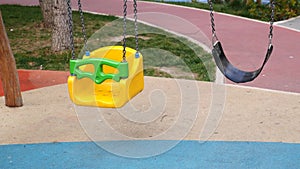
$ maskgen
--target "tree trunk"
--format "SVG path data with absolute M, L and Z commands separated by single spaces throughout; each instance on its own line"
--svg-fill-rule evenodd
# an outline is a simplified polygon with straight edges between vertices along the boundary
M 6 106 L 13 107 L 21 107 L 23 104 L 20 88 L 19 80 L 17 71 L 14 57 L 12 51 L 10 47 L 9 42 L 4 25 L 2 18 L 1 11 L 0 12 L 0 72 L 1 80 L 3 85 L 3 89 L 5 97 L 5 102 Z
M 261 3 L 262 5 L 262 1 L 260 0 L 256 0 L 256 3 L 260 5 Z
M 67 1 L 65 0 L 55 0 L 53 5 L 53 9 L 54 23 L 52 35 L 52 50 L 55 51 L 60 51 L 64 50 L 69 49 L 70 45 L 70 36 L 69 25 L 70 23 L 68 15 L 68 10 Z
M 54 23 L 52 22 L 54 22 L 53 17 L 53 6 L 54 0 L 39 0 L 39 2 L 41 9 L 43 17 L 43 21 L 44 27 L 48 28 L 52 28 Z

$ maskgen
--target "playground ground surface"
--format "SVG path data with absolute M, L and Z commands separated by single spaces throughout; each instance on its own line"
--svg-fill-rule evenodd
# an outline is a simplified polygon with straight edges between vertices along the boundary
M 69 100 L 66 82 L 68 72 L 45 71 L 35 70 L 19 70 L 20 80 L 24 102 L 24 106 L 20 108 L 9 108 L 4 106 L 4 97 L 0 101 L 0 136 L 0 168 L 134 168 L 259 168 L 300 168 L 300 95 L 296 84 L 285 87 L 280 87 L 279 82 L 270 80 L 267 82 L 263 80 L 243 86 L 230 84 L 218 85 L 212 83 L 149 77 L 145 77 L 145 90 L 134 99 L 135 108 L 142 114 L 124 114 L 123 110 L 107 109 L 94 109 L 89 111 L 73 105 Z M 297 25 L 299 18 L 285 22 L 277 23 L 284 26 Z M 148 9 L 153 5 L 150 3 L 144 3 L 141 9 Z M 155 100 L 160 98 L 166 98 L 162 105 Z M 34 1 L 26 0 L 21 3 L 30 4 Z M 285 81 L 284 84 L 293 84 L 294 81 Z M 298 80 L 298 76 L 295 72 L 293 80 Z M 149 102 L 149 95 L 152 100 L 153 106 Z M 135 157 L 151 156 L 147 158 L 137 158 Z M 296 53 L 293 60 L 297 63 Z M 110 7 L 111 13 L 116 8 Z M 275 85 L 280 89 L 273 90 Z M 169 6 L 169 11 L 175 10 Z M 182 9 L 176 6 L 176 10 Z M 183 8 L 183 13 L 187 8 Z M 270 70 L 266 70 L 267 75 Z M 100 6 L 96 8 L 101 10 Z M 299 32 L 295 36 L 299 36 Z

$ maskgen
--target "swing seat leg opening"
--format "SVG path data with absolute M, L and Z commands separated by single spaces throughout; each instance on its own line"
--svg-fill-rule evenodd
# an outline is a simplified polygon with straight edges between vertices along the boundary
M 107 79 L 102 82 L 98 84 L 94 82 L 91 78 L 77 78 L 77 76 L 69 76 L 68 83 L 69 95 L 71 99 L 76 105 L 85 106 L 94 106 L 106 108 L 116 108 L 124 106 L 127 102 L 139 93 L 144 89 L 143 60 L 141 53 L 139 58 L 135 58 L 136 50 L 130 48 L 126 48 L 126 56 L 128 64 L 128 77 L 123 79 L 123 78 L 118 81 L 111 79 Z M 92 52 L 89 57 L 85 57 L 82 59 L 97 58 L 103 58 L 113 60 L 120 63 L 123 59 L 119 56 L 122 56 L 123 48 L 122 46 L 110 46 L 98 49 Z M 118 73 L 118 69 L 108 66 L 103 65 L 103 74 L 114 74 Z M 94 65 L 88 64 L 79 67 L 82 72 L 87 72 L 94 73 Z

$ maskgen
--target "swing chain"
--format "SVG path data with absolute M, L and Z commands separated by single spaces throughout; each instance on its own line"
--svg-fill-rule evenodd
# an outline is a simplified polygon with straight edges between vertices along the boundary
M 72 11 L 71 4 L 70 0 L 67 0 L 68 11 L 69 23 L 70 39 L 71 55 L 71 59 L 74 60 L 76 59 L 75 56 L 74 42 L 73 33 L 73 26 Z
M 273 33 L 273 26 L 275 15 L 275 0 L 271 0 L 271 4 L 270 2 L 271 8 L 271 16 L 270 23 L 269 40 L 269 45 L 273 44 L 272 43 Z M 212 34 L 213 42 L 212 40 L 213 44 L 215 40 L 218 40 L 216 33 L 214 19 L 214 15 L 213 11 L 214 13 L 213 7 L 212 0 L 208 0 L 208 1 L 210 8 L 211 25 L 212 30 Z
M 123 10 L 123 17 L 124 15 L 123 20 L 123 62 L 126 62 L 126 28 L 127 30 L 126 24 L 127 8 L 127 0 L 122 0 L 124 1 Z
M 271 14 L 270 25 L 269 40 L 269 46 L 272 45 L 273 31 L 273 26 L 275 15 L 275 0 L 271 0 L 270 4 L 271 6 Z
M 81 22 L 82 28 L 82 32 L 84 39 L 84 48 L 86 52 L 88 51 L 87 46 L 87 38 L 85 26 L 83 13 L 82 8 L 81 2 L 82 1 L 78 0 L 78 8 L 80 15 Z
M 214 16 L 212 0 L 208 0 L 209 5 L 210 9 L 211 26 L 212 30 L 212 43 L 215 43 L 213 42 L 218 41 L 218 39 L 216 33 L 215 27 Z
M 138 40 L 138 30 L 137 15 L 137 11 L 138 13 L 137 8 L 137 4 L 136 0 L 133 0 L 134 4 L 133 3 L 134 9 L 134 17 L 135 31 L 135 37 L 136 45 L 136 49 L 137 55 L 139 51 Z

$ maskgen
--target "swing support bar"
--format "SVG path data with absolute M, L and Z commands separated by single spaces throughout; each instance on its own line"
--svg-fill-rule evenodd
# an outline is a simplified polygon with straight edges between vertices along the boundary
M 124 79 L 128 78 L 129 74 L 128 66 L 128 62 L 116 62 L 116 61 L 104 58 L 91 58 L 87 59 L 82 59 L 70 60 L 70 72 L 72 76 L 77 76 L 78 79 L 86 78 L 90 78 L 92 80 L 97 84 L 101 84 L 103 82 L 108 79 L 112 79 L 117 82 L 118 82 L 122 79 Z M 115 74 L 111 73 L 107 74 L 103 72 L 103 67 L 104 65 L 109 66 L 115 68 L 117 72 Z M 93 65 L 94 67 L 94 71 L 93 73 L 89 72 L 84 72 L 80 70 L 80 67 L 87 65 Z

